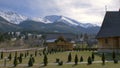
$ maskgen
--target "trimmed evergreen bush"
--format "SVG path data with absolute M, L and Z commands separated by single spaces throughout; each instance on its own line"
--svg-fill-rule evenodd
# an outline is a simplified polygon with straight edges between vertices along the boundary
M 33 66 L 33 62 L 31 57 L 30 56 L 28 63 L 29 68 L 30 67 Z
M 116 58 L 116 55 L 114 51 L 113 50 L 112 56 L 113 60 Z
M 56 63 L 59 63 L 60 60 L 57 58 L 56 59 Z
M 93 51 L 92 54 L 92 58 L 91 56 L 92 60 L 93 62 L 95 57 Z
M 43 58 L 44 66 L 47 66 L 48 62 L 48 60 L 47 55 L 44 55 L 44 60 Z
M 103 52 L 102 54 L 102 63 L 104 66 L 105 62 L 105 56 Z
M 68 62 L 71 62 L 72 58 L 71 53 L 71 51 L 68 56 Z
M 92 64 L 92 59 L 89 55 L 87 62 L 88 60 L 88 65 Z
M 18 63 L 17 57 L 15 55 L 14 60 L 13 64 L 15 68 L 16 67 Z
M 63 66 L 63 61 L 61 61 L 57 64 L 61 66 L 62 64 Z
M 12 57 L 11 52 L 8 57 L 8 58 L 11 62 Z
M 1 59 L 3 59 L 3 52 L 1 52 Z
M 78 63 L 78 57 L 76 53 L 75 58 L 74 62 L 75 60 L 75 65 L 79 64 Z
M 83 57 L 81 55 L 80 59 L 80 62 L 83 62 Z
M 118 63 L 118 59 L 116 58 L 114 58 L 114 62 L 115 64 Z

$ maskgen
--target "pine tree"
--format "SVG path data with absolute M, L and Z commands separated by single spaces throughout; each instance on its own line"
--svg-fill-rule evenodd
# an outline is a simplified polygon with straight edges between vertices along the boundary
M 17 57 L 17 50 L 15 53 L 15 57 Z
M 16 67 L 18 63 L 17 58 L 15 55 L 14 59 L 14 63 L 13 61 L 14 67 Z
M 44 60 L 43 58 L 44 66 L 47 66 L 48 62 L 48 60 L 47 55 L 44 55 Z
M 35 52 L 35 56 L 37 56 L 37 49 Z
M 72 58 L 71 53 L 71 51 L 68 56 L 68 62 L 71 62 Z
M 112 56 L 113 60 L 116 58 L 116 55 L 114 51 L 113 50 Z
M 8 57 L 8 58 L 11 62 L 12 57 L 11 52 Z
M 28 49 L 26 54 L 28 57 L 29 53 L 29 52 Z
M 79 64 L 78 63 L 78 57 L 76 53 L 75 58 L 74 62 L 75 60 L 75 65 Z
M 28 63 L 29 68 L 30 67 L 33 66 L 33 62 L 31 57 L 30 56 Z
M 3 52 L 1 52 L 1 59 L 3 59 Z
M 102 59 L 101 59 L 104 66 L 105 62 L 105 56 L 103 52 L 102 54 Z
M 22 53 L 20 53 L 19 62 L 22 63 Z
M 94 56 L 95 58 L 93 51 L 92 53 L 92 61 L 94 61 Z
M 89 55 L 87 62 L 88 60 L 88 65 L 91 64 L 92 64 L 92 59 Z
M 27 57 L 27 53 L 25 53 L 24 55 L 25 59 Z
M 81 55 L 80 59 L 80 62 L 83 62 L 83 57 Z

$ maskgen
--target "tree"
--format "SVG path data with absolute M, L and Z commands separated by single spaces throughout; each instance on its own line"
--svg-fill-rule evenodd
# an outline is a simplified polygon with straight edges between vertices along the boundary
M 114 51 L 113 50 L 112 56 L 113 60 L 116 58 L 116 55 Z
M 56 63 L 59 63 L 60 59 L 56 58 Z
M 30 56 L 28 63 L 29 68 L 30 67 L 33 66 L 33 62 L 31 57 Z
M 11 52 L 8 57 L 8 58 L 11 62 L 12 57 Z
M 35 56 L 37 56 L 37 49 L 35 52 Z
M 92 61 L 94 61 L 94 53 L 92 51 Z
M 105 56 L 103 52 L 102 54 L 102 59 L 101 59 L 104 66 L 105 62 Z
M 29 53 L 29 52 L 28 49 L 26 54 L 28 57 Z
M 48 62 L 48 60 L 47 55 L 44 55 L 44 60 L 43 58 L 44 66 L 47 66 Z
M 1 52 L 1 59 L 3 59 L 3 52 Z
M 17 57 L 17 50 L 15 53 L 15 57 Z
M 71 62 L 72 58 L 71 53 L 71 51 L 68 56 L 68 62 Z
M 21 53 L 20 52 L 19 62 L 22 63 L 22 58 L 23 54 Z
M 33 57 L 31 53 L 28 63 L 29 68 L 30 67 L 33 66 L 33 65 L 35 61 L 34 57 Z
M 75 65 L 79 64 L 78 63 L 78 57 L 76 53 L 75 58 L 74 62 L 75 60 Z
M 57 64 L 61 66 L 62 64 L 63 66 L 63 61 L 61 61 Z
M 118 59 L 116 58 L 114 58 L 114 62 L 115 64 L 118 63 Z
M 14 67 L 16 67 L 18 63 L 17 58 L 15 55 L 14 59 L 14 63 L 13 61 Z
M 80 62 L 83 62 L 83 57 L 81 55 L 80 59 Z
M 92 64 L 92 59 L 89 55 L 87 62 L 88 60 L 88 65 Z

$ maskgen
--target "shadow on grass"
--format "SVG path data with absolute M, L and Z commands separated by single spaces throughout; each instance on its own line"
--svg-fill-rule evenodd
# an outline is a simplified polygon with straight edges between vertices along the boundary
M 108 61 L 112 61 L 113 60 L 112 55 L 112 53 L 104 53 L 105 55 L 105 59 Z M 102 53 L 100 52 L 97 52 L 93 53 L 97 56 L 98 56 L 102 57 Z M 119 61 L 120 59 L 120 53 L 116 53 L 116 57 Z
M 77 64 L 73 64 L 72 67 L 78 66 L 77 65 Z

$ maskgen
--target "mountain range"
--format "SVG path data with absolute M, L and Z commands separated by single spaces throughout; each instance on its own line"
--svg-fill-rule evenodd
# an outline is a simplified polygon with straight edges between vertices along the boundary
M 88 23 L 82 23 L 75 20 L 74 19 L 63 16 L 57 15 L 53 15 L 45 16 L 44 18 L 40 18 L 39 16 L 39 18 L 35 17 L 31 18 L 28 17 L 17 13 L 13 11 L 10 11 L 0 10 L 0 30 L 1 32 L 16 31 L 31 31 L 46 32 L 50 32 L 65 33 L 87 33 L 96 34 L 99 30 L 100 28 L 101 27 L 94 24 Z

